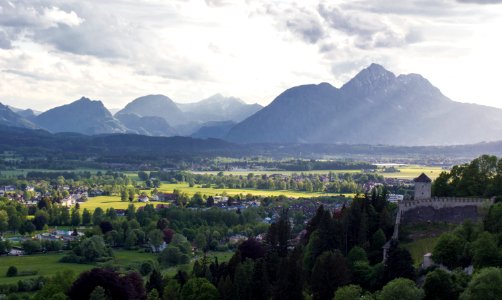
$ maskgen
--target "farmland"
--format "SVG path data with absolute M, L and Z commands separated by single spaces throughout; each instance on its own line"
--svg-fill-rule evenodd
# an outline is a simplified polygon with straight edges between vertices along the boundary
M 276 196 L 283 195 L 287 197 L 296 198 L 304 197 L 305 198 L 309 197 L 330 196 L 335 196 L 340 194 L 330 193 L 323 193 L 307 192 L 284 190 L 269 190 L 247 189 L 234 189 L 226 188 L 228 189 L 210 188 L 203 188 L 198 185 L 191 187 L 186 183 L 167 184 L 163 183 L 159 189 L 160 191 L 167 192 L 171 192 L 175 189 L 187 194 L 190 196 L 198 192 L 203 195 L 212 196 L 225 194 L 230 195 L 245 195 L 249 194 L 259 196 Z M 350 194 L 346 194 L 346 196 L 354 196 Z
M 395 167 L 400 172 L 383 172 L 383 168 L 380 167 L 376 172 L 387 178 L 412 179 L 418 177 L 422 173 L 424 173 L 432 179 L 438 177 L 441 172 L 445 170 L 440 167 L 433 166 L 411 165 L 399 165 Z M 363 170 L 320 170 L 298 171 L 282 171 L 266 170 L 262 171 L 248 170 L 240 170 L 236 171 L 222 172 L 226 175 L 244 176 L 250 173 L 257 175 L 267 175 L 276 174 L 287 175 L 304 173 L 305 174 L 326 174 L 330 172 L 339 174 L 342 173 L 363 173 Z M 206 174 L 216 174 L 220 172 L 213 171 L 215 172 L 195 172 L 193 173 Z
M 90 197 L 87 201 L 80 204 L 81 209 L 87 209 L 93 211 L 98 207 L 103 208 L 101 209 L 105 210 L 112 207 L 115 209 L 126 209 L 130 203 L 129 201 L 121 201 L 120 196 L 98 196 L 96 197 Z M 137 207 L 145 206 L 147 204 L 135 201 L 134 200 L 133 204 Z

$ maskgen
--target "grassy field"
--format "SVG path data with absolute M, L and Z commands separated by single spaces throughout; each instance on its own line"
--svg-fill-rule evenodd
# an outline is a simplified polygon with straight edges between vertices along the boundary
M 280 190 L 267 190 L 245 189 L 229 189 L 207 188 L 203 188 L 198 185 L 193 186 L 195 187 L 189 187 L 188 183 L 179 183 L 175 184 L 162 184 L 159 190 L 165 192 L 171 192 L 175 189 L 179 190 L 184 193 L 186 193 L 190 196 L 198 192 L 199 192 L 203 195 L 211 196 L 220 195 L 224 193 L 228 195 L 238 195 L 240 194 L 245 195 L 249 194 L 263 196 L 277 196 L 282 195 L 293 198 L 308 197 L 330 196 L 341 195 L 334 193 L 312 193 L 296 191 Z M 354 195 L 352 194 L 343 194 L 349 197 Z
M 179 270 L 183 270 L 189 273 L 192 271 L 195 261 L 201 257 L 197 257 L 190 262 L 190 264 L 177 266 L 166 269 L 162 272 L 164 276 L 168 276 L 170 277 L 174 276 L 177 272 Z M 220 264 L 223 262 L 227 262 L 230 260 L 234 253 L 233 251 L 230 251 L 226 252 L 211 252 L 207 253 L 207 257 L 208 257 L 213 261 L 215 256 L 216 257 L 217 257 Z
M 436 244 L 439 237 L 429 237 L 425 238 L 419 239 L 409 243 L 403 243 L 402 246 L 409 251 L 412 256 L 415 265 L 417 266 L 422 263 L 424 254 L 432 252 Z
M 35 278 L 39 276 L 51 276 L 55 274 L 59 271 L 67 269 L 72 270 L 77 274 L 92 269 L 98 265 L 86 264 L 62 263 L 58 261 L 64 256 L 64 253 L 52 253 L 50 254 L 43 254 L 20 256 L 10 256 L 0 257 L 0 284 L 15 283 L 21 279 Z M 113 252 L 115 256 L 112 262 L 122 267 L 139 264 L 146 260 L 156 260 L 156 255 L 151 253 L 146 253 L 134 251 L 117 250 Z M 18 272 L 29 271 L 38 271 L 38 275 L 28 276 L 6 277 L 5 275 L 7 270 L 10 266 L 17 266 Z
M 62 253 L 58 253 L 56 254 L 44 254 L 20 256 L 16 256 L 0 257 L 0 284 L 11 283 L 17 283 L 18 280 L 23 279 L 35 278 L 39 276 L 48 276 L 53 275 L 57 272 L 66 269 L 71 269 L 77 274 L 95 267 L 92 265 L 66 263 L 60 263 L 59 261 L 64 254 Z M 38 275 L 29 276 L 5 277 L 7 269 L 11 266 L 17 266 L 18 272 L 29 271 L 38 271 Z
M 391 173 L 377 172 L 387 178 L 412 179 L 418 177 L 421 173 L 425 173 L 427 175 L 432 179 L 435 179 L 444 170 L 440 167 L 430 166 L 408 165 L 403 165 L 395 167 L 401 172 L 389 172 Z M 268 174 L 266 175 L 277 174 L 290 175 L 294 173 L 299 174 L 299 173 L 312 174 L 326 174 L 330 172 L 337 173 L 362 173 L 362 170 L 327 170 L 297 171 L 272 171 L 269 170 L 265 171 L 236 171 L 222 172 L 226 175 L 240 175 L 244 176 L 250 173 L 257 175 Z M 219 172 L 195 172 L 193 173 L 206 174 L 213 174 L 215 175 Z
M 411 179 L 418 177 L 422 173 L 424 173 L 433 180 L 438 177 L 441 172 L 446 171 L 439 167 L 432 167 L 413 165 L 402 166 L 398 167 L 400 172 L 384 173 L 379 173 L 387 178 Z
M 79 204 L 82 211 L 85 207 L 86 208 L 91 211 L 95 211 L 95 208 L 100 207 L 104 210 L 112 207 L 115 209 L 126 209 L 130 203 L 129 201 L 121 201 L 120 196 L 99 196 L 97 197 L 91 197 L 85 202 Z M 133 204 L 137 207 L 145 206 L 148 203 L 145 203 L 134 201 Z
M 55 253 L 51 254 L 44 254 L 20 256 L 10 256 L 0 257 L 0 284 L 5 284 L 16 283 L 22 279 L 26 279 L 35 278 L 39 276 L 51 276 L 55 274 L 59 271 L 68 269 L 73 271 L 77 274 L 91 269 L 98 266 L 93 264 L 84 264 L 62 263 L 58 261 L 64 256 L 64 253 Z M 119 250 L 115 250 L 114 253 L 115 256 L 112 263 L 121 267 L 136 266 L 147 260 L 157 261 L 157 254 L 133 251 Z M 18 272 L 29 271 L 38 271 L 38 275 L 26 276 L 6 277 L 5 275 L 9 266 L 17 266 Z M 169 276 L 174 276 L 179 268 L 191 272 L 195 259 L 193 259 L 190 264 L 172 267 L 163 270 L 163 274 Z M 212 259 L 216 256 L 219 262 L 227 262 L 232 256 L 234 252 L 211 252 L 206 255 Z
M 75 169 L 61 170 L 41 169 L 16 169 L 14 170 L 0 170 L 0 175 L 8 177 L 13 177 L 21 175 L 26 175 L 27 173 L 32 171 L 37 172 L 84 172 L 88 171 L 92 173 L 92 174 L 96 174 L 99 170 L 104 172 L 104 170 L 92 169 Z

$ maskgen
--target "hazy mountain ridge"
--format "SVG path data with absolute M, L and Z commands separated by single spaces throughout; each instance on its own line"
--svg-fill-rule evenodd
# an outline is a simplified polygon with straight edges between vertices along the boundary
M 0 102 L 0 125 L 8 126 L 13 127 L 18 127 L 23 128 L 34 129 L 38 128 L 34 123 L 15 112 L 8 106 L 4 105 Z
M 169 125 L 174 126 L 187 122 L 187 121 L 183 113 L 178 107 L 175 102 L 168 97 L 163 95 L 148 95 L 146 96 L 140 97 L 127 104 L 124 108 L 116 113 L 115 116 L 118 116 L 122 114 L 135 114 L 141 117 L 160 117 L 166 120 Z
M 240 99 L 233 97 L 225 97 L 220 94 L 216 94 L 206 99 L 193 103 L 177 103 L 178 107 L 185 113 L 186 113 L 191 120 L 199 121 L 203 123 L 214 121 L 227 121 L 240 122 L 263 108 L 260 104 L 248 104 Z
M 326 84 L 300 86 L 289 89 L 280 95 L 270 104 L 259 112 L 238 124 L 230 131 L 227 137 L 229 141 L 244 143 L 336 143 L 359 144 L 417 145 L 431 145 L 464 144 L 498 140 L 502 140 L 502 110 L 484 106 L 454 102 L 445 96 L 427 80 L 418 74 L 412 74 L 396 76 L 379 65 L 373 64 L 356 75 L 356 76 L 339 89 Z
M 237 124 L 232 121 L 220 121 L 218 122 L 208 122 L 203 125 L 199 130 L 191 135 L 191 137 L 205 139 L 209 138 L 213 138 L 222 139 L 226 137 L 231 128 L 232 128 Z
M 177 135 L 177 131 L 167 123 L 167 122 L 164 118 L 155 116 L 151 116 L 141 117 L 135 114 L 129 114 L 124 113 L 117 115 L 117 119 L 125 126 L 130 130 L 138 134 L 150 136 L 162 136 L 166 137 L 173 136 Z
M 106 109 L 101 101 L 91 100 L 82 96 L 82 98 L 69 104 L 53 108 L 37 116 L 35 119 L 36 124 L 42 128 L 54 133 L 61 132 L 73 132 L 91 135 L 107 133 L 124 133 L 128 131 L 126 127 L 113 117 L 110 112 Z

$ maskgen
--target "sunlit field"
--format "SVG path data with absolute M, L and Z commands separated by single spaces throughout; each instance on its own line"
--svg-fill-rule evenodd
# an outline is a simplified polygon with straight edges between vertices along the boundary
M 335 193 L 311 193 L 298 191 L 278 190 L 268 190 L 246 189 L 232 189 L 228 188 L 224 189 L 212 188 L 203 188 L 198 185 L 193 186 L 195 187 L 189 187 L 188 183 L 178 183 L 176 184 L 162 184 L 159 190 L 165 192 L 171 193 L 176 189 L 190 196 L 198 192 L 203 195 L 212 196 L 221 195 L 225 193 L 228 195 L 245 195 L 249 194 L 259 196 L 277 196 L 282 195 L 293 198 L 309 197 L 332 196 L 336 196 L 341 194 Z M 353 194 L 343 194 L 352 198 Z
M 128 201 L 121 201 L 120 196 L 100 196 L 96 197 L 89 197 L 87 201 L 79 204 L 82 211 L 85 207 L 86 208 L 91 211 L 94 211 L 97 207 L 101 207 L 104 211 L 105 210 L 112 207 L 115 209 L 126 209 L 131 202 Z M 145 206 L 147 203 L 138 202 L 134 200 L 132 203 L 137 207 Z
M 441 172 L 445 171 L 440 167 L 430 166 L 408 165 L 395 166 L 400 172 L 382 172 L 383 168 L 379 168 L 377 173 L 387 178 L 412 179 L 418 177 L 422 173 L 424 173 L 432 179 L 437 178 Z M 295 173 L 298 174 L 302 173 L 307 174 L 326 174 L 330 172 L 337 173 L 337 174 L 344 173 L 362 173 L 364 170 L 322 170 L 300 171 L 275 171 L 271 170 L 263 171 L 249 171 L 233 171 L 223 172 L 224 175 L 230 175 L 245 176 L 250 173 L 257 175 L 268 175 L 275 174 L 290 175 Z M 220 172 L 195 172 L 193 173 L 206 174 L 211 174 L 215 175 Z

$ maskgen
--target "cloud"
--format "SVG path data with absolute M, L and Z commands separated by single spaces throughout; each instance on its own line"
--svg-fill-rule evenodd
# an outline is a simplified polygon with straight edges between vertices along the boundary
M 0 31 L 0 49 L 11 49 L 12 47 L 11 41 L 10 40 L 6 33 L 4 31 Z
M 325 33 L 321 23 L 318 17 L 312 13 L 303 9 L 299 9 L 294 12 L 287 12 L 286 15 L 294 15 L 286 20 L 285 21 L 285 26 L 292 32 L 303 40 L 309 43 L 315 44 L 324 37 Z
M 318 5 L 318 12 L 332 29 L 339 31 L 346 34 L 351 37 L 354 37 L 354 45 L 362 49 L 399 47 L 408 43 L 409 39 L 407 40 L 408 32 L 394 28 L 384 22 L 376 15 L 365 15 L 360 12 L 351 10 L 343 11 L 337 7 L 329 7 L 322 3 Z M 414 42 L 418 41 L 418 35 L 413 35 Z
M 484 4 L 502 4 L 502 0 L 457 0 L 457 2 L 464 3 Z

